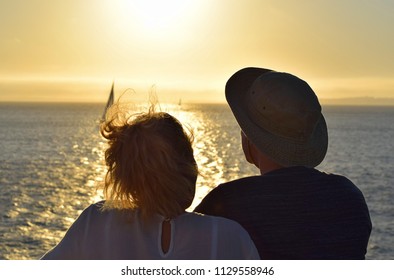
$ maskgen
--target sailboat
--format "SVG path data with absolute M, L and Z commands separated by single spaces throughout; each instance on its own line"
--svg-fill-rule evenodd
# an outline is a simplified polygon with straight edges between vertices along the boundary
M 112 105 L 114 102 L 114 83 L 113 81 L 110 93 L 104 110 L 101 120 L 104 121 L 105 121 L 106 117 L 106 114 L 108 110 Z

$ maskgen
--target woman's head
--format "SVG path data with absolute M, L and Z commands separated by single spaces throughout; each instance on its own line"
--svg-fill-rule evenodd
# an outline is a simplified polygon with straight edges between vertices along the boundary
M 105 153 L 106 164 L 108 168 L 104 189 L 107 201 L 107 207 L 126 208 L 138 208 L 146 218 L 156 213 L 169 218 L 177 216 L 190 206 L 193 201 L 198 170 L 193 154 L 192 144 L 193 138 L 185 132 L 178 120 L 167 113 L 161 112 L 155 112 L 151 109 L 148 113 L 139 114 L 133 117 L 121 118 L 119 112 L 110 120 L 104 123 L 101 128 L 101 133 L 108 141 L 109 146 Z

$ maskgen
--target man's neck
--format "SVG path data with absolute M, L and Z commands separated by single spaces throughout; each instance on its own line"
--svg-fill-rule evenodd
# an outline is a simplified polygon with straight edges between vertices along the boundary
M 284 168 L 285 167 L 281 165 L 270 159 L 264 155 L 260 154 L 257 161 L 257 164 L 255 164 L 259 169 L 260 170 L 260 174 L 263 175 L 269 172 L 280 169 Z
M 278 166 L 280 165 L 273 167 L 269 168 L 265 167 L 267 168 L 259 168 L 260 170 L 260 174 L 263 175 L 272 171 L 284 168 L 283 166 Z

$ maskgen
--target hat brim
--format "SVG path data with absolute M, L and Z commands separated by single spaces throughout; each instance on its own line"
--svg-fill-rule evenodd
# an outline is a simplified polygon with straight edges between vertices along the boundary
M 273 71 L 268 69 L 249 67 L 240 70 L 230 77 L 226 85 L 225 91 L 226 99 L 240 127 L 249 139 L 262 153 L 281 165 L 286 167 L 293 166 L 301 166 L 314 167 L 320 164 L 323 160 L 326 154 L 328 146 L 328 135 L 326 122 L 322 113 L 312 135 L 307 142 L 302 142 L 293 140 L 276 135 L 255 124 L 248 114 L 247 94 L 254 81 L 260 76 Z

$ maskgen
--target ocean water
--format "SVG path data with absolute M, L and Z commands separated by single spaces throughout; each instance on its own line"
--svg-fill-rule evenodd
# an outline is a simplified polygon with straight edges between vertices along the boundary
M 37 259 L 58 242 L 81 211 L 91 203 L 102 199 L 102 195 L 96 188 L 102 184 L 105 171 L 103 156 L 105 144 L 98 131 L 98 121 L 101 116 L 104 104 L 24 104 L 0 103 L 0 259 Z M 328 106 L 323 109 L 328 124 L 330 140 L 328 154 L 318 169 L 347 176 L 363 191 L 370 210 L 373 226 L 373 230 L 368 249 L 367 259 L 394 259 L 394 191 L 393 187 L 394 153 L 394 107 L 338 107 Z M 245 161 L 240 146 L 240 134 L 239 129 L 227 105 L 162 105 L 162 109 L 171 113 L 192 129 L 195 137 L 194 150 L 201 174 L 197 182 L 197 193 L 191 209 L 198 204 L 202 197 L 219 183 L 245 176 L 258 174 L 258 170 Z

